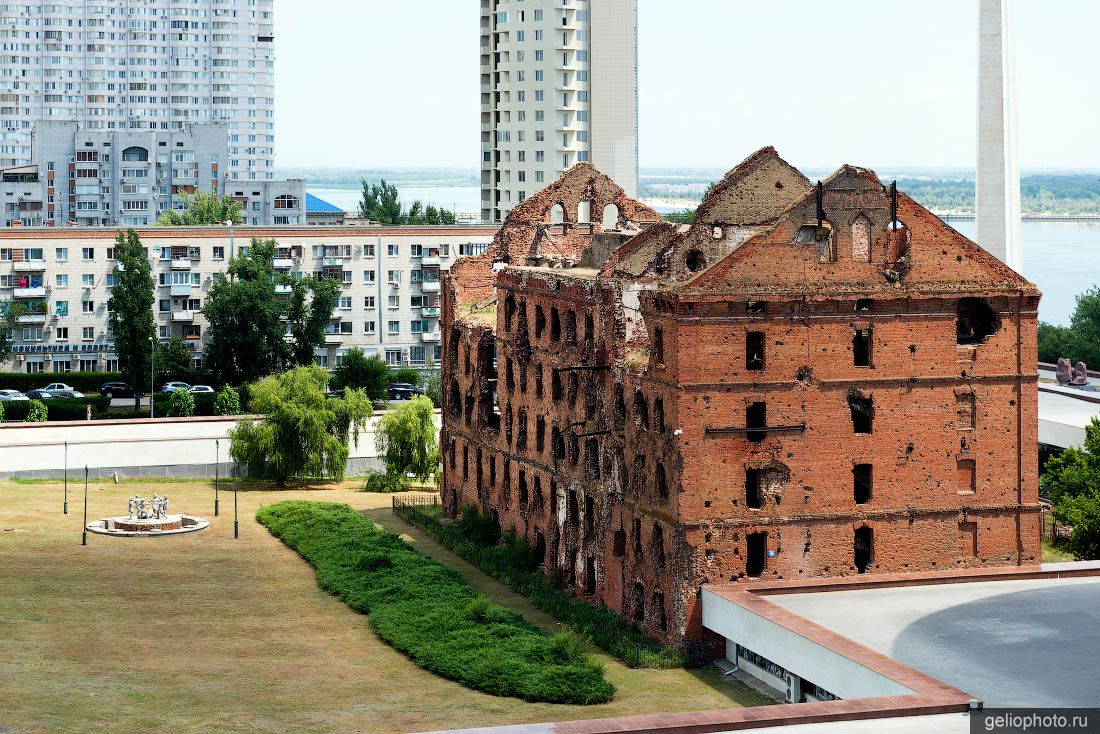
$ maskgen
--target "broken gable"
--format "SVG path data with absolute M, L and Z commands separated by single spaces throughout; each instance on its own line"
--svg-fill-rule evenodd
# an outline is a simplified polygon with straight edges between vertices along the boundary
M 697 210 L 695 221 L 699 224 L 760 224 L 772 222 L 812 187 L 803 174 L 780 157 L 773 147 L 768 146 L 757 151 L 740 163 L 713 186 Z

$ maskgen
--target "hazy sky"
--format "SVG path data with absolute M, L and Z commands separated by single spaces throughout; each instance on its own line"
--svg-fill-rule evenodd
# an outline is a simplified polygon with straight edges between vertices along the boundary
M 796 166 L 833 168 L 843 161 L 887 169 L 890 165 L 972 167 L 975 155 L 977 0 L 827 0 L 639 0 L 640 165 L 729 168 L 757 147 L 772 144 Z M 276 66 L 277 164 L 283 166 L 477 166 L 479 158 L 479 20 L 477 0 L 278 0 L 276 7 Z M 1016 29 L 1021 161 L 1025 168 L 1100 168 L 1100 85 L 1096 77 L 1100 4 L 1097 0 L 1016 0 Z

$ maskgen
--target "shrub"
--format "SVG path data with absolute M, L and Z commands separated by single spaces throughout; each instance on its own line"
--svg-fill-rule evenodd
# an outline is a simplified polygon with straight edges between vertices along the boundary
M 28 408 L 24 422 L 32 423 L 35 422 L 47 422 L 48 418 L 48 412 L 46 407 L 42 401 L 36 400 L 30 400 L 28 403 Z
M 423 377 L 421 372 L 414 368 L 406 367 L 393 370 L 390 375 L 390 383 L 405 383 L 417 386 L 421 384 Z
M 112 381 L 123 381 L 121 373 L 113 372 L 70 372 L 58 374 L 6 372 L 0 374 L 0 388 L 7 389 L 15 389 L 23 392 L 43 387 L 54 381 L 60 381 L 89 396 L 97 395 L 101 384 Z
M 659 668 L 681 667 L 687 664 L 687 657 L 681 652 L 660 645 L 635 624 L 605 606 L 599 606 L 575 597 L 556 579 L 538 570 L 539 561 L 526 539 L 518 536 L 511 529 L 501 532 L 499 543 L 495 545 L 476 541 L 474 537 L 492 537 L 486 531 L 495 521 L 480 517 L 475 506 L 463 506 L 459 522 L 446 523 L 421 512 L 414 512 L 398 506 L 396 510 L 404 519 L 422 528 L 442 544 L 492 577 L 510 586 L 511 590 L 528 598 L 536 607 L 569 624 L 587 639 L 631 666 Z
M 391 493 L 404 491 L 406 488 L 403 478 L 398 475 L 386 473 L 369 473 L 363 491 L 381 493 Z
M 193 394 L 185 390 L 177 390 L 171 394 L 169 401 L 167 416 L 172 417 L 193 417 L 195 413 L 195 399 Z
M 603 678 L 602 666 L 579 652 L 579 648 L 547 637 L 515 613 L 479 598 L 478 594 L 457 573 L 420 554 L 392 534 L 383 531 L 347 505 L 288 500 L 258 510 L 257 520 L 314 566 L 320 587 L 369 617 L 368 623 L 380 637 L 425 669 L 489 694 L 553 703 L 592 704 L 610 701 L 615 687 Z
M 241 411 L 240 399 L 236 391 L 231 387 L 227 385 L 222 388 L 215 396 L 213 408 L 215 415 L 222 416 L 232 416 L 239 415 Z
M 460 532 L 467 538 L 477 544 L 489 546 L 496 545 L 501 537 L 501 529 L 497 520 L 489 516 L 480 514 L 475 505 L 469 504 L 463 506 L 460 510 L 460 517 L 458 524 Z
M 5 411 L 3 402 L 0 402 L 0 421 L 1 423 L 4 419 Z

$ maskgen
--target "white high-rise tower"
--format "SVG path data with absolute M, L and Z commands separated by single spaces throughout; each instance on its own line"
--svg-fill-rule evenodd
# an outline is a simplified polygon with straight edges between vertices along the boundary
M 577 162 L 588 161 L 617 182 L 632 197 L 638 192 L 637 0 L 481 0 L 481 161 L 482 219 L 501 222 L 515 205 L 547 184 Z
M 978 158 L 976 180 L 976 242 L 1018 272 L 1022 267 L 1020 183 L 1017 136 L 1016 92 L 1011 0 L 979 0 Z

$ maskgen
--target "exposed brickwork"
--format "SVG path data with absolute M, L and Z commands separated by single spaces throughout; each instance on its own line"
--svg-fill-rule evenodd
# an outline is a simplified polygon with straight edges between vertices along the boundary
M 768 148 L 733 169 L 715 188 L 690 228 L 663 223 L 590 166 L 578 166 L 514 210 L 486 254 L 455 265 L 444 286 L 444 502 L 449 514 L 472 502 L 527 537 L 575 590 L 643 623 L 652 634 L 671 643 L 702 639 L 697 598 L 700 585 L 752 578 L 772 580 L 1037 563 L 1039 555 L 1036 460 L 1036 377 L 1023 367 L 1035 364 L 1037 289 L 902 194 L 896 200 L 898 223 L 891 225 L 892 196 L 871 171 L 845 166 L 822 184 L 820 202 L 815 187 Z M 593 223 L 576 221 L 587 210 Z

